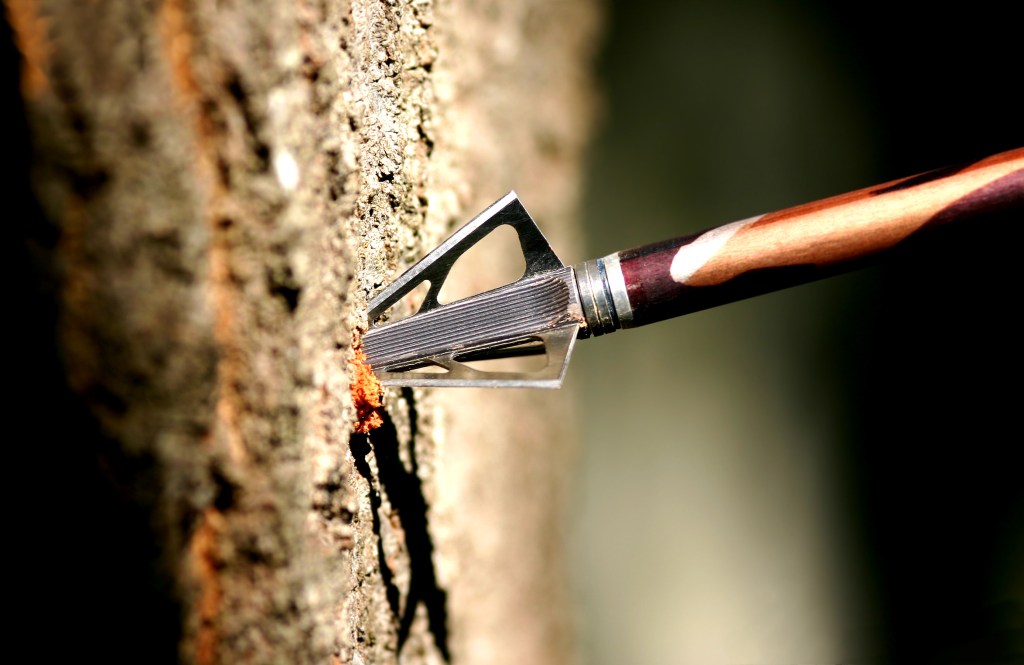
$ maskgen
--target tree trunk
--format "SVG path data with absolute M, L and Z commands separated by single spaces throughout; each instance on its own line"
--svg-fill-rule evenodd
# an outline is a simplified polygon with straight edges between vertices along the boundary
M 25 374 L 17 414 L 33 427 L 32 443 L 19 452 L 19 467 L 48 474 L 39 506 L 49 515 L 26 521 L 27 537 L 61 564 L 39 568 L 50 591 L 31 595 L 28 610 L 50 618 L 58 598 L 76 656 L 102 654 L 106 661 L 224 663 L 565 663 L 573 657 L 562 545 L 563 491 L 573 432 L 566 392 L 387 390 L 373 431 L 357 433 L 356 351 L 369 296 L 493 199 L 515 186 L 559 253 L 575 260 L 579 170 L 592 104 L 589 75 L 597 13 L 593 2 L 430 0 L 76 2 L 72 0 L 4 0 L 12 39 L 22 56 L 18 87 L 27 130 L 14 126 L 15 197 L 26 242 L 15 268 L 35 276 L 18 307 L 31 314 L 19 328 Z M 508 256 L 479 256 L 480 277 Z

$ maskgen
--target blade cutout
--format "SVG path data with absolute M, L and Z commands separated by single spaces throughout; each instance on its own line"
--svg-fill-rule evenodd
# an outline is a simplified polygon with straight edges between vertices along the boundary
M 450 371 L 448 368 L 430 363 L 406 370 L 409 373 L 429 375 L 446 374 Z
M 438 295 L 438 302 L 443 305 L 509 284 L 523 277 L 526 270 L 526 263 L 516 230 L 509 225 L 499 225 L 464 252 L 451 267 Z
M 389 313 L 389 322 L 397 322 L 410 317 L 417 313 L 421 308 L 431 288 L 431 282 L 427 279 L 418 284 L 411 290 L 394 303 L 385 313 Z
M 522 256 L 526 266 L 523 278 L 564 267 L 553 251 L 534 221 L 522 205 L 515 192 L 509 192 L 445 241 L 369 301 L 368 319 L 372 325 L 387 311 L 396 305 L 400 299 L 426 280 L 430 285 L 417 314 L 429 311 L 441 305 L 438 297 L 449 275 L 450 270 L 462 255 L 497 228 L 506 225 L 512 227 L 518 236 L 519 248 L 515 254 Z
M 549 361 L 546 346 L 542 339 L 537 338 L 525 341 L 521 343 L 495 349 L 490 349 L 485 352 L 469 353 L 454 356 L 454 360 L 476 371 L 498 374 L 532 374 L 545 368 Z
M 469 361 L 461 362 L 451 355 L 431 357 L 417 364 L 415 369 L 375 372 L 384 386 L 419 386 L 541 388 L 557 388 L 561 386 L 577 335 L 579 323 L 571 323 L 540 334 L 533 339 L 499 349 L 489 349 L 465 353 L 458 356 Z M 501 355 L 503 348 L 515 352 L 520 346 L 529 347 L 528 355 L 539 353 L 540 368 L 532 371 L 482 369 L 474 366 L 482 361 L 491 362 L 490 355 Z M 425 370 L 429 366 L 443 371 Z

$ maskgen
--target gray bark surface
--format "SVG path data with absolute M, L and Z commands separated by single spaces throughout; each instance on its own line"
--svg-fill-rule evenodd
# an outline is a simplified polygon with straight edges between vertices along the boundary
M 85 515 L 70 519 L 73 541 L 94 551 L 57 580 L 79 617 L 76 659 L 93 649 L 113 661 L 219 663 L 566 663 L 573 655 L 562 546 L 563 490 L 573 443 L 568 393 L 387 390 L 381 428 L 359 435 L 350 384 L 368 296 L 491 201 L 515 186 L 557 250 L 574 260 L 581 162 L 593 100 L 589 72 L 596 30 L 596 8 L 589 0 L 497 2 L 398 0 L 210 2 L 175 0 L 147 3 L 4 0 L 12 38 L 21 54 L 20 93 L 31 143 L 31 195 L 24 194 L 26 246 L 44 285 L 31 305 L 38 320 L 28 348 L 42 354 L 31 385 L 52 398 L 38 436 L 54 438 L 61 462 L 55 478 L 83 494 Z M 511 258 L 478 256 L 480 276 Z

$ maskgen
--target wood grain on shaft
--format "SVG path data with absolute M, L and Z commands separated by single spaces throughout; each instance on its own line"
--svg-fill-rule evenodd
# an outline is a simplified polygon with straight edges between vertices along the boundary
M 940 228 L 974 222 L 981 231 L 983 220 L 1024 212 L 1024 148 L 999 154 L 960 168 L 942 169 L 741 221 L 699 233 L 621 252 L 619 257 L 636 326 L 642 325 L 843 272 L 860 266 L 897 248 L 909 247 Z

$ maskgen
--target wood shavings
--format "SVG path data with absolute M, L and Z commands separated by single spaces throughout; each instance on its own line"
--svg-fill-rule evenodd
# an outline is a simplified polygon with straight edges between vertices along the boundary
M 354 346 L 354 357 L 349 362 L 353 365 L 354 373 L 350 388 L 353 405 L 356 409 L 357 419 L 353 426 L 356 433 L 365 434 L 383 425 L 382 408 L 383 387 L 366 362 L 366 357 L 358 341 Z

